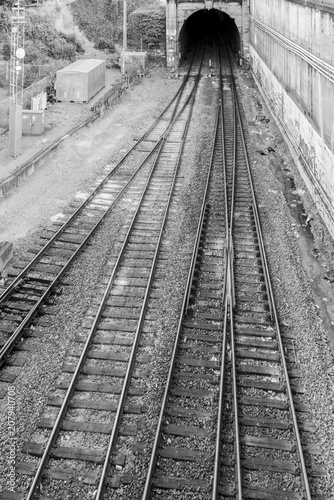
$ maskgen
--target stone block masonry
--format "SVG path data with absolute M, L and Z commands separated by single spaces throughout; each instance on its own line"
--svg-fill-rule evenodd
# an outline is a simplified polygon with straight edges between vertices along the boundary
M 230 0 L 226 1 L 216 0 L 209 1 L 201 0 L 167 0 L 166 7 L 166 62 L 168 67 L 178 67 L 179 63 L 180 53 L 182 49 L 180 42 L 180 35 L 183 27 L 186 22 L 194 13 L 208 9 L 215 9 L 228 15 L 235 23 L 240 35 L 241 43 L 240 51 L 243 57 L 248 57 L 249 31 L 248 0 Z

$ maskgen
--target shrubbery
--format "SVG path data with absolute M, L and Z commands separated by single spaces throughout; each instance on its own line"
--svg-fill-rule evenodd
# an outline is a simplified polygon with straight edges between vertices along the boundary
M 129 44 L 137 49 L 143 44 L 144 49 L 151 48 L 163 48 L 165 41 L 165 13 L 164 9 L 137 9 L 129 17 L 129 25 L 128 32 Z
M 49 57 L 56 59 L 66 59 L 70 60 L 74 59 L 77 52 L 82 53 L 84 50 L 81 44 L 74 34 L 66 34 L 59 32 L 45 19 L 37 12 L 28 18 L 25 32 L 28 39 L 40 42 L 41 46 L 41 52 L 45 51 Z
M 2 54 L 4 57 L 4 59 L 8 61 L 10 59 L 11 51 L 10 42 L 8 41 L 3 43 Z
M 100 39 L 104 41 L 108 48 L 117 38 L 117 30 L 118 30 L 116 14 L 117 10 L 115 4 L 109 0 L 94 0 L 94 3 L 90 0 L 77 0 L 71 4 L 74 19 L 87 38 L 94 43 L 97 48 L 100 43 Z
M 75 0 L 71 5 L 74 18 L 80 29 L 84 32 L 88 39 L 94 42 L 96 48 L 109 49 L 116 43 L 122 43 L 123 19 L 123 2 L 115 0 L 80 0 Z M 139 48 L 138 42 L 142 37 L 145 44 L 157 45 L 164 39 L 165 25 L 165 11 L 164 4 L 159 0 L 127 0 L 127 11 L 129 22 L 129 28 L 128 35 L 130 44 Z M 140 19 L 139 24 L 135 20 L 135 27 L 132 26 L 131 15 L 137 10 L 143 13 L 142 19 Z M 136 32 L 132 35 L 132 28 Z
M 44 64 L 49 58 L 56 59 L 60 59 L 73 60 L 77 54 L 84 54 L 84 49 L 78 34 L 69 30 L 77 29 L 72 22 L 68 27 L 65 22 L 62 22 L 59 14 L 63 7 L 63 3 L 59 0 L 53 0 L 44 4 L 43 7 L 36 11 L 31 11 L 26 15 L 25 38 L 25 52 L 26 50 L 25 62 L 35 64 Z M 10 59 L 10 10 L 5 8 L 0 13 L 0 33 L 3 40 L 7 40 L 3 45 L 3 54 L 6 60 Z M 66 32 L 62 32 L 54 27 L 54 16 L 58 11 L 57 22 L 61 24 Z
M 96 43 L 95 44 L 95 48 L 103 50 L 107 49 L 110 53 L 116 52 L 115 51 L 115 46 L 113 42 L 104 38 L 100 37 Z
M 71 44 L 75 47 L 75 51 L 80 54 L 84 53 L 85 51 L 82 44 L 81 43 L 78 39 L 75 34 L 68 34 L 68 35 L 64 33 L 63 36 L 66 41 L 70 44 Z
M 24 76 L 24 88 L 28 87 L 37 80 L 41 79 L 40 78 L 39 70 L 38 67 L 29 67 L 31 68 L 25 67 Z
M 54 69 L 64 66 L 64 61 L 74 61 L 77 55 L 84 53 L 83 43 L 85 39 L 74 23 L 69 9 L 66 5 L 65 0 L 50 0 L 42 5 L 39 9 L 26 11 L 25 39 L 25 60 L 24 87 L 28 86 Z M 10 38 L 11 12 L 9 8 L 3 8 L 0 12 L 0 39 L 4 41 L 2 48 L 2 52 L 6 60 L 10 60 Z
M 6 87 L 7 84 L 6 79 L 6 73 L 5 71 L 1 71 L 0 74 L 0 87 L 3 88 L 1 87 Z
M 0 10 L 0 39 L 3 40 L 5 35 L 9 35 L 10 31 L 11 16 L 11 12 L 9 8 L 4 8 Z

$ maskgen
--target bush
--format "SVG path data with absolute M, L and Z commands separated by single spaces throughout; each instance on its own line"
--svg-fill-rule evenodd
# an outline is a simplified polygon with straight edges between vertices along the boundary
M 71 60 L 75 59 L 76 52 L 75 47 L 74 45 L 68 43 L 64 43 L 63 45 L 62 58 Z
M 5 60 L 10 60 L 11 50 L 10 44 L 9 42 L 5 42 L 3 45 L 2 53 L 4 57 Z
M 35 13 L 27 18 L 27 22 L 25 30 L 25 34 L 27 38 L 34 41 L 37 40 L 43 43 L 47 46 L 55 41 L 59 37 L 59 33 L 47 22 Z
M 47 55 L 48 51 L 47 47 L 43 44 L 41 42 L 37 44 L 30 40 L 26 40 L 25 43 L 25 57 L 24 62 L 27 63 L 38 64 L 42 64 L 46 63 L 48 59 Z
M 11 13 L 10 9 L 4 8 L 0 11 L 0 38 L 2 41 L 7 34 L 8 36 L 10 32 L 11 22 Z
M 49 45 L 48 52 L 49 56 L 55 59 L 67 59 L 71 60 L 71 59 L 75 58 L 75 47 L 72 45 L 66 42 L 62 39 L 57 39 L 54 43 Z
M 71 5 L 73 16 L 80 29 L 84 32 L 88 39 L 98 45 L 100 39 L 106 40 L 109 46 L 109 40 L 113 41 L 116 39 L 118 31 L 117 20 L 115 16 L 115 5 L 108 0 L 96 0 L 93 2 L 90 0 L 75 0 Z
M 74 33 L 73 34 L 69 34 L 61 33 L 62 36 L 69 44 L 74 46 L 76 52 L 79 53 L 84 53 L 85 51 L 80 41 L 79 41 Z
M 104 38 L 100 37 L 96 43 L 95 46 L 95 48 L 103 50 L 106 49 L 111 53 L 115 52 L 115 46 L 113 42 Z
M 39 72 L 38 68 L 32 67 L 28 68 L 25 68 L 24 77 L 24 88 L 28 87 L 37 80 L 39 79 Z
M 165 11 L 162 9 L 137 9 L 129 17 L 129 28 L 128 33 L 129 39 L 129 43 L 138 49 L 142 40 L 145 48 L 149 46 L 151 48 L 160 48 L 164 47 L 165 41 Z
M 38 10 L 37 13 L 40 19 L 42 19 L 55 29 L 57 33 L 58 33 L 67 41 L 75 46 L 77 52 L 82 52 L 86 42 L 84 35 L 80 31 L 77 25 L 74 21 L 71 9 L 70 2 L 67 0 L 46 0 Z
M 84 51 L 82 45 L 74 33 L 70 33 L 66 34 L 58 31 L 50 24 L 48 20 L 44 18 L 38 13 L 31 14 L 28 19 L 26 29 L 26 38 L 36 43 L 36 41 L 43 45 L 44 48 L 49 57 L 56 59 L 67 59 L 72 60 L 75 56 L 76 52 L 83 53 Z
M 0 87 L 2 88 L 7 86 L 6 77 L 6 72 L 4 71 L 0 71 Z

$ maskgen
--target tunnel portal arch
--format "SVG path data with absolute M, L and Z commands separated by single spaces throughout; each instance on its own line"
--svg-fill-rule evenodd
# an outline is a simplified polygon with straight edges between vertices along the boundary
M 200 20 L 204 21 L 204 16 L 208 16 L 209 21 L 207 26 L 210 26 L 210 19 L 219 19 L 223 30 L 230 40 L 236 52 L 240 52 L 243 57 L 248 57 L 249 34 L 249 8 L 247 0 L 231 1 L 226 1 L 216 0 L 211 1 L 203 0 L 167 0 L 166 9 L 166 62 L 168 67 L 178 67 L 182 54 L 185 50 L 192 32 L 192 27 L 196 26 L 196 22 Z
M 185 21 L 182 26 L 179 33 L 178 48 L 179 46 L 179 57 L 182 59 L 187 52 L 190 46 L 200 37 L 207 37 L 214 33 L 218 33 L 228 39 L 234 53 L 238 55 L 241 51 L 241 41 L 240 34 L 234 19 L 224 12 L 216 9 L 206 10 L 208 9 L 203 9 L 197 11 L 189 16 Z

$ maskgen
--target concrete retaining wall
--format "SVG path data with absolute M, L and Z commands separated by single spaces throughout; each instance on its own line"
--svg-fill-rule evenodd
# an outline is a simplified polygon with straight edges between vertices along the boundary
M 275 116 L 300 160 L 299 168 L 312 196 L 316 202 L 320 213 L 329 230 L 334 238 L 334 58 L 334 11 L 323 4 L 316 6 L 316 2 L 305 0 L 250 0 L 250 54 L 254 75 L 262 89 Z

